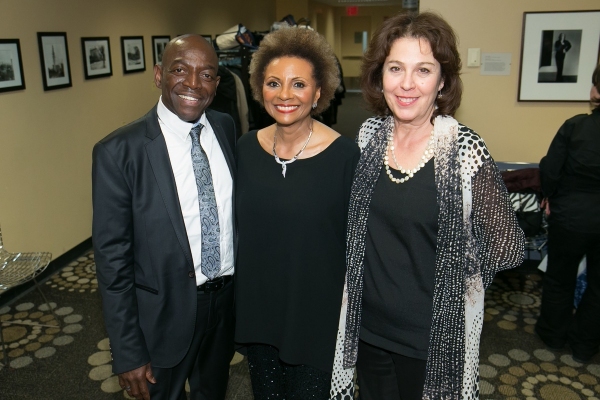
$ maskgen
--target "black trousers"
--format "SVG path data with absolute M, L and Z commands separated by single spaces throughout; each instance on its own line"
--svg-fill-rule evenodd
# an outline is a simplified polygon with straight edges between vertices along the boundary
M 589 358 L 597 352 L 600 344 L 600 234 L 588 234 L 565 230 L 558 226 L 550 225 L 548 237 L 548 267 L 543 279 L 541 313 L 536 325 L 536 332 L 548 346 L 559 348 L 567 343 L 571 346 L 573 353 L 581 358 Z M 587 288 L 574 314 L 574 295 L 576 284 L 576 279 L 579 263 L 585 254 L 587 258 Z
M 423 392 L 426 372 L 426 360 L 415 359 L 391 352 L 359 340 L 357 366 L 358 390 L 360 400 L 421 400 Z
M 190 400 L 221 400 L 225 398 L 229 374 L 229 366 L 234 353 L 234 297 L 233 280 L 216 292 L 198 292 L 197 301 L 196 327 L 193 339 L 188 352 L 180 364 L 173 368 L 166 369 L 151 367 L 157 382 L 155 385 L 149 384 L 151 400 L 186 400 L 185 387 L 185 381 L 189 379 L 190 391 Z

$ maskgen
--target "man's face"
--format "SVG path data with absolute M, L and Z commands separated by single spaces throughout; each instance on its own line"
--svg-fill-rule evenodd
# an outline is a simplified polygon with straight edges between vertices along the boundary
M 213 100 L 220 79 L 217 75 L 218 61 L 216 54 L 207 41 L 200 36 L 185 36 L 171 42 L 166 48 L 162 60 L 162 65 L 156 65 L 154 69 L 156 86 L 162 90 L 162 100 L 165 106 L 182 120 L 188 122 L 196 122 Z

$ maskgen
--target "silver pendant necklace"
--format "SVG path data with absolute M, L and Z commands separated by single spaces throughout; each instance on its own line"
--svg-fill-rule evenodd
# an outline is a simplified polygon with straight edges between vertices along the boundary
M 312 126 L 312 122 L 311 125 L 308 137 L 302 148 L 300 150 L 292 159 L 286 161 L 282 161 L 278 156 L 276 152 L 276 134 L 277 130 L 275 130 L 273 142 L 273 153 L 275 160 L 278 164 L 282 165 L 282 174 L 285 179 L 287 169 L 287 165 L 292 163 L 298 159 L 298 158 L 305 149 L 311 138 L 313 131 Z

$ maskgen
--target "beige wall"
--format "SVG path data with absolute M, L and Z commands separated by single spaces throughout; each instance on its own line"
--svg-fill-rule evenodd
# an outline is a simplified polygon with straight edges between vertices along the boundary
M 20 38 L 26 90 L 0 93 L 0 217 L 5 247 L 10 251 L 51 251 L 55 258 L 91 236 L 91 151 L 95 142 L 116 128 L 139 117 L 154 105 L 160 93 L 153 85 L 151 35 L 174 35 L 190 32 L 214 35 L 241 21 L 252 30 L 267 30 L 276 17 L 273 0 L 230 0 L 226 2 L 215 2 L 188 0 L 169 2 L 158 0 L 106 0 L 97 2 L 68 0 L 2 0 L 2 22 L 0 26 L 0 38 Z M 73 87 L 43 92 L 36 32 L 66 31 Z M 80 37 L 110 36 L 113 77 L 89 80 L 84 80 Z M 144 35 L 146 72 L 124 75 L 122 71 L 120 36 Z
M 523 13 L 531 11 L 591 10 L 600 8 L 599 0 L 581 0 L 566 2 L 559 0 L 497 1 L 465 0 L 456 1 L 438 0 L 420 0 L 421 11 L 431 10 L 439 13 L 455 28 L 460 40 L 460 52 L 463 63 L 463 75 L 464 91 L 462 104 L 457 115 L 458 119 L 478 132 L 485 140 L 494 158 L 498 161 L 517 161 L 538 162 L 544 156 L 553 137 L 564 120 L 576 114 L 590 112 L 589 104 L 562 102 L 550 103 L 517 101 Z M 466 68 L 467 48 L 480 48 L 481 52 L 502 53 L 512 53 L 511 72 L 509 76 L 481 76 L 479 68 Z M 582 77 L 590 81 L 592 77 Z
M 311 17 L 311 26 L 325 37 L 329 44 L 335 49 L 335 7 L 329 6 L 322 3 L 312 1 L 309 2 L 309 6 Z
M 280 20 L 289 14 L 293 15 L 296 22 L 302 18 L 310 19 L 308 0 L 275 0 L 275 17 L 278 22 Z
M 335 41 L 335 48 L 336 53 L 340 58 L 345 78 L 358 77 L 360 73 L 361 58 L 350 56 L 345 56 L 345 54 L 355 54 L 354 36 L 349 38 L 343 33 L 353 29 L 354 25 L 358 26 L 360 23 L 353 23 L 353 17 L 346 17 L 346 7 L 335 7 L 336 36 Z M 370 19 L 370 30 L 368 38 L 369 41 L 373 33 L 385 18 L 396 14 L 402 10 L 402 6 L 359 6 L 356 19 Z

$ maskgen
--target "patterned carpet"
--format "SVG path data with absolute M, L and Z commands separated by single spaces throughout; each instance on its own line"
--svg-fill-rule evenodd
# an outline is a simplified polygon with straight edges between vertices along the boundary
M 50 311 L 37 291 L 32 291 L 0 310 L 3 337 L 8 347 L 8 366 L 0 366 L 0 400 L 32 399 L 62 400 L 67 399 L 126 399 L 130 397 L 119 387 L 116 376 L 112 374 L 106 334 L 102 322 L 100 300 L 97 290 L 93 253 L 87 252 L 47 280 L 42 288 L 61 324 L 57 326 Z M 567 349 L 561 352 L 548 351 L 532 331 L 539 308 L 541 274 L 534 268 L 521 267 L 498 275 L 486 294 L 486 309 L 481 348 L 481 399 L 600 400 L 600 355 L 584 366 L 574 361 Z M 227 400 L 252 400 L 246 360 L 237 353 L 231 363 Z M 6 324 L 7 320 L 48 325 L 44 327 Z M 7 364 L 0 351 L 0 363 Z
M 577 399 L 598 400 L 600 393 L 600 356 L 596 355 L 590 362 L 585 365 L 574 361 L 568 348 L 558 352 L 549 351 L 534 333 L 534 326 L 541 302 L 541 272 L 534 268 L 522 267 L 498 274 L 486 294 L 484 322 L 480 355 L 480 373 L 481 377 L 480 394 L 482 399 L 516 399 L 573 400 Z

